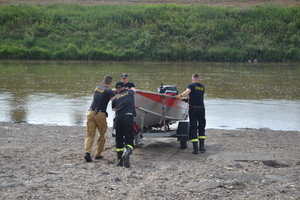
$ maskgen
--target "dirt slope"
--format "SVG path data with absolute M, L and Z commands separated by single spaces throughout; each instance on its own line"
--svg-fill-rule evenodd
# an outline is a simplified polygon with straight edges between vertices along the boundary
M 247 8 L 252 6 L 261 5 L 281 5 L 285 6 L 294 5 L 300 5 L 300 0 L 253 0 L 249 1 L 245 0 L 0 0 L 0 5 L 15 4 L 40 4 L 44 5 L 51 4 L 71 4 L 90 5 L 113 4 L 122 4 L 120 5 L 127 4 L 167 4 L 172 3 L 188 5 L 197 5 L 195 4 L 214 6 L 226 6 L 238 8 Z

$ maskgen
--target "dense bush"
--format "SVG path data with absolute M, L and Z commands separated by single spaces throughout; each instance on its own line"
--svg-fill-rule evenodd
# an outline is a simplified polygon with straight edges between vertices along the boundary
M 257 59 L 261 61 L 300 61 L 300 7 L 253 7 L 249 9 L 241 10 L 223 7 L 168 5 L 135 5 L 125 6 L 118 5 L 88 6 L 62 5 L 40 6 L 25 6 L 12 5 L 8 6 L 0 6 L 0 58 L 5 59 L 61 59 L 96 60 L 157 60 L 180 61 L 244 61 L 250 59 Z

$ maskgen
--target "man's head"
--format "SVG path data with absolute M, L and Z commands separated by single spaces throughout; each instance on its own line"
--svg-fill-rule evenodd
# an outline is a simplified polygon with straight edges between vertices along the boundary
M 121 77 L 122 82 L 126 83 L 124 84 L 128 83 L 128 74 L 127 73 L 123 73 L 122 72 Z
M 112 76 L 108 75 L 104 77 L 103 81 L 104 85 L 107 85 L 108 86 L 112 84 L 112 79 L 113 81 Z
M 117 91 L 119 91 L 117 92 L 121 91 L 125 89 L 125 86 L 123 82 L 117 82 L 115 86 Z
M 197 75 L 196 73 L 192 75 L 192 82 L 199 82 L 200 81 L 200 77 L 198 73 Z

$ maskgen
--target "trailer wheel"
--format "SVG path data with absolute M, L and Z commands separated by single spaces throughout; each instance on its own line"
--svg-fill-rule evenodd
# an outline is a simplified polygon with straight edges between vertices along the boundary
M 137 135 L 136 137 L 135 135 L 134 144 L 137 148 L 138 147 L 142 145 L 142 136 L 141 135 Z
M 180 141 L 180 149 L 186 149 L 187 147 L 187 141 Z

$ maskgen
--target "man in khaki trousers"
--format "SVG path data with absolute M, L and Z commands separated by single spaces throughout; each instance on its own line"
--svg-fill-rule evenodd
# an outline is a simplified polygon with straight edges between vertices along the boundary
M 107 128 L 107 123 L 106 119 L 108 115 L 106 111 L 108 103 L 111 98 L 115 96 L 115 93 L 110 89 L 112 85 L 112 77 L 108 75 L 104 77 L 103 86 L 97 86 L 94 91 L 94 97 L 87 116 L 87 133 L 85 138 L 85 142 L 84 153 L 85 151 L 84 159 L 88 162 L 92 162 L 91 156 L 93 144 L 97 128 L 99 132 L 99 137 L 97 141 L 97 148 L 95 156 L 95 159 L 101 159 L 104 157 L 101 155 L 104 148 L 105 141 L 105 135 Z

